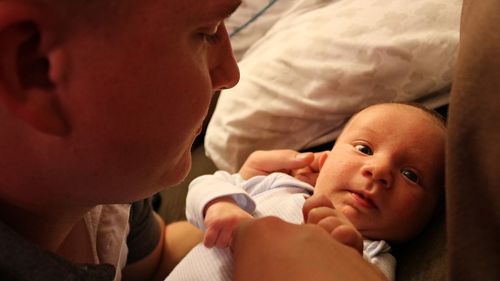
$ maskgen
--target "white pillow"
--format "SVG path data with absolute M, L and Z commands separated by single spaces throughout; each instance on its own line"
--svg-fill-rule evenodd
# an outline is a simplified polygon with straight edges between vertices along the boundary
M 289 10 L 292 5 L 299 0 L 242 0 L 240 7 L 227 19 L 225 20 L 225 24 L 231 39 L 232 46 L 234 55 L 238 61 L 240 60 L 244 53 L 258 40 L 278 21 L 285 11 Z
M 237 86 L 222 93 L 206 133 L 205 146 L 207 155 L 214 161 L 218 168 L 233 172 L 237 170 L 252 151 L 260 149 L 290 148 L 300 150 L 331 141 L 338 135 L 345 121 L 354 113 L 367 105 L 387 101 L 419 101 L 431 107 L 435 107 L 446 104 L 458 47 L 461 1 L 455 0 L 342 0 L 336 1 L 300 0 L 277 21 L 262 38 L 250 47 L 240 62 L 241 80 Z

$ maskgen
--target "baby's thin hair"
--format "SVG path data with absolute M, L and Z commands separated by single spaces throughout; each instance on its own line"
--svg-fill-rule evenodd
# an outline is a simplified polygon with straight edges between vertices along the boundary
M 387 104 L 388 105 L 405 105 L 413 107 L 419 109 L 423 112 L 427 114 L 432 120 L 436 121 L 436 124 L 444 130 L 446 130 L 446 121 L 445 117 L 436 111 L 416 102 L 384 102 L 382 103 L 372 104 L 365 107 L 361 109 L 350 117 L 346 125 L 360 112 L 367 108 L 374 106 Z
M 423 105 L 423 104 L 415 102 L 391 102 L 394 104 L 398 104 L 411 106 L 419 109 L 428 114 L 441 126 L 445 129 L 446 127 L 446 121 L 445 117 L 438 112 Z

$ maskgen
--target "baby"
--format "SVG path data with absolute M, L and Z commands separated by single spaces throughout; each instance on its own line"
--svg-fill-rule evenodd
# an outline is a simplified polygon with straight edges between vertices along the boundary
M 229 247 L 233 230 L 241 220 L 255 217 L 276 216 L 286 221 L 299 224 L 304 222 L 302 208 L 307 197 L 312 194 L 324 196 L 332 202 L 335 211 L 331 213 L 342 224 L 354 226 L 363 240 L 362 252 L 365 258 L 377 266 L 390 280 L 394 280 L 395 260 L 390 253 L 389 243 L 399 243 L 411 239 L 419 233 L 431 218 L 443 191 L 445 138 L 446 131 L 443 119 L 424 108 L 412 104 L 386 103 L 371 106 L 354 115 L 347 124 L 330 152 L 322 154 L 319 160 L 320 171 L 314 187 L 287 174 L 275 173 L 265 176 L 258 176 L 245 180 L 238 174 L 232 175 L 222 171 L 195 179 L 190 185 L 187 201 L 187 218 L 205 232 L 205 241 L 193 249 L 169 276 L 166 280 L 231 280 L 232 262 Z M 330 233 L 328 219 L 317 222 Z M 350 243 L 355 248 L 357 243 Z

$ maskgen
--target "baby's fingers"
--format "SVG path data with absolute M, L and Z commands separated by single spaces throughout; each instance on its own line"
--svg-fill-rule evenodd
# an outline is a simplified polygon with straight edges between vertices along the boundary
M 343 244 L 351 247 L 355 249 L 361 253 L 363 248 L 363 239 L 360 233 L 356 230 L 354 226 L 350 224 L 346 224 L 342 219 L 332 216 L 328 216 L 330 217 L 325 217 L 316 224 L 322 228 L 330 234 L 332 238 Z
M 317 207 L 310 210 L 307 217 L 306 223 L 311 224 L 317 224 L 324 219 L 329 217 L 334 218 L 338 217 L 337 216 L 337 211 L 334 209 L 330 207 Z
M 363 247 L 363 239 L 361 235 L 353 226 L 343 224 L 345 225 L 340 225 L 334 229 L 330 233 L 332 237 L 338 241 L 343 244 L 351 247 L 355 249 L 359 252 L 362 253 Z
M 229 246 L 231 242 L 232 238 L 233 230 L 232 228 L 228 229 L 222 229 L 219 233 L 218 237 L 215 244 L 215 247 L 221 248 L 225 248 Z
M 205 232 L 203 244 L 208 248 L 211 248 L 215 246 L 219 235 L 220 229 L 221 228 L 216 228 L 210 227 L 212 228 L 208 228 L 206 232 Z
M 329 217 L 324 217 L 317 222 L 316 224 L 325 230 L 329 233 L 331 233 L 337 228 L 343 224 L 341 220 L 334 216 L 327 216 Z
M 306 200 L 304 204 L 303 209 L 304 222 L 307 223 L 317 223 L 319 220 L 317 216 L 321 213 L 319 209 L 327 208 L 330 209 L 334 209 L 334 207 L 330 200 L 326 197 L 322 195 L 316 194 L 313 195 Z M 312 220 L 310 212 L 315 213 L 314 216 L 317 218 L 314 220 Z
M 343 244 L 351 247 L 355 249 L 361 253 L 363 248 L 363 239 L 361 235 L 353 225 L 341 214 L 336 210 L 332 208 L 326 207 L 317 207 L 310 210 L 308 214 L 307 223 L 314 224 L 318 225 L 331 235 L 332 238 Z

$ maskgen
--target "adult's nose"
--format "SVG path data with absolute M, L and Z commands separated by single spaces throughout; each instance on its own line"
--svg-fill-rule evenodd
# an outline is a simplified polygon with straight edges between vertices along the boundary
M 214 63 L 210 70 L 211 79 L 212 81 L 212 86 L 215 91 L 232 88 L 237 84 L 240 78 L 240 74 L 238 66 L 233 54 L 228 34 L 225 25 L 221 24 L 219 28 L 218 32 L 220 32 L 220 40 L 218 46 L 215 47 L 213 54 Z

